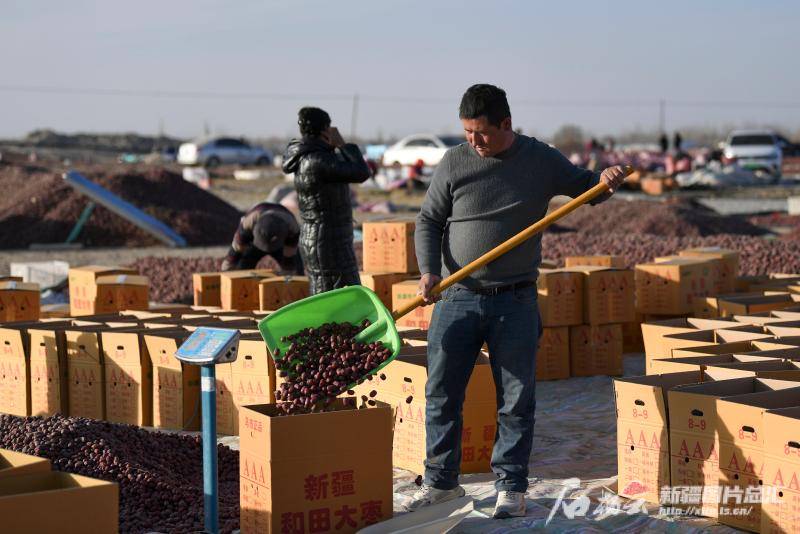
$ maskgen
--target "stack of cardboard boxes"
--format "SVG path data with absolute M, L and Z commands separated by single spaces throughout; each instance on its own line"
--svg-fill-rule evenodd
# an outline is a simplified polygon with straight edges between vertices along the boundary
M 309 279 L 304 276 L 278 276 L 274 271 L 267 269 L 255 269 L 223 272 L 205 272 L 193 274 L 194 306 L 217 307 L 226 310 L 252 311 L 257 310 L 273 311 L 293 302 L 309 296 Z
M 571 376 L 622 375 L 622 355 L 626 348 L 624 344 L 623 325 L 635 323 L 633 271 L 622 268 L 625 259 L 615 256 L 597 256 L 593 257 L 567 257 L 565 269 L 542 269 L 537 283 L 540 314 L 544 330 L 537 356 L 537 379 L 542 380 L 565 378 Z
M 396 309 L 416 297 L 416 290 L 419 279 L 419 270 L 416 257 L 414 241 L 415 222 L 411 220 L 392 220 L 363 223 L 363 270 L 360 274 L 361 283 L 376 293 L 387 308 Z M 427 328 L 433 307 L 421 307 L 397 321 L 397 325 L 418 328 Z
M 800 412 L 800 311 L 782 310 L 760 311 L 750 308 L 716 318 L 676 317 L 642 323 L 648 376 L 616 379 L 615 386 L 618 438 L 619 494 L 634 499 L 642 499 L 693 514 L 711 517 L 726 525 L 755 532 L 793 532 L 800 528 L 800 515 L 793 495 L 797 462 L 793 451 L 800 450 L 800 427 L 797 423 Z M 719 256 L 715 268 L 706 263 L 703 267 L 675 258 L 665 261 L 674 275 L 664 286 L 673 288 L 665 291 L 657 285 L 664 272 L 658 263 L 645 266 L 637 277 L 637 284 L 657 284 L 643 290 L 647 296 L 637 303 L 648 303 L 647 297 L 692 293 L 696 288 L 711 287 L 714 292 L 738 287 L 727 275 L 736 271 L 719 266 Z M 685 313 L 691 313 L 692 299 L 680 300 Z M 691 277 L 699 272 L 707 274 L 704 284 Z M 765 281 L 747 280 L 748 287 Z M 678 308 L 659 308 L 677 314 Z

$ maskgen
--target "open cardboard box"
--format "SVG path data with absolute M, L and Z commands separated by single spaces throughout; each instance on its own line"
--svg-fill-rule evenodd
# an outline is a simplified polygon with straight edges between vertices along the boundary
M 755 393 L 718 399 L 717 407 L 719 443 L 720 485 L 737 488 L 743 494 L 749 488 L 761 488 L 764 483 L 763 477 L 764 465 L 764 437 L 767 431 L 763 418 L 765 412 L 769 409 L 800 406 L 800 382 L 799 387 Z M 751 531 L 759 531 L 761 524 L 761 508 L 760 503 L 737 502 L 729 500 L 720 505 L 732 508 L 735 514 L 720 514 L 719 521 L 724 524 Z
M 800 387 L 797 382 L 747 377 L 743 378 L 725 379 L 692 385 L 678 386 L 668 392 L 668 407 L 670 415 L 670 455 L 671 482 L 673 486 L 709 486 L 710 490 L 705 490 L 699 506 L 702 515 L 709 517 L 718 517 L 720 497 L 712 488 L 718 488 L 720 483 L 719 454 L 720 446 L 718 428 L 717 400 L 721 398 L 765 391 L 774 391 Z M 715 379 L 714 373 L 707 368 L 705 372 L 708 377 Z
M 678 334 L 702 330 L 724 329 L 739 326 L 733 321 L 727 319 L 721 320 L 691 318 L 669 319 L 642 323 L 641 327 L 645 350 L 646 360 L 671 357 L 671 346 L 665 343 L 664 336 L 674 334 Z
M 702 376 L 699 370 L 685 372 L 620 378 L 614 379 L 614 385 L 617 426 L 618 475 L 619 494 L 634 499 L 643 499 L 648 502 L 659 503 L 661 487 L 670 485 L 669 424 L 667 392 L 677 386 L 702 382 Z
M 332 407 L 332 411 L 301 415 L 281 416 L 277 404 L 243 406 L 240 411 L 240 474 L 241 534 L 280 533 L 287 522 L 294 525 L 328 525 L 321 530 L 352 533 L 368 525 L 392 517 L 392 409 L 382 402 L 372 407 L 356 408 L 354 402 L 340 399 Z
M 696 347 L 690 347 L 683 349 L 677 349 L 673 350 L 673 357 L 678 358 L 682 357 L 697 356 L 712 354 L 749 354 L 762 351 L 785 349 L 792 349 L 798 346 L 790 344 L 783 344 L 772 338 L 749 341 L 739 341 L 725 342 L 714 345 L 707 345 Z
M 800 499 L 800 425 L 800 407 L 769 409 L 763 416 L 763 450 L 764 456 L 762 493 L 765 497 L 762 502 L 761 519 L 761 532 L 768 533 L 800 532 L 800 509 L 796 504 Z
M 117 484 L 84 476 L 59 472 L 40 472 L 0 479 L 0 514 L 3 532 L 18 534 L 40 534 L 44 533 L 77 534 L 95 533 L 100 534 L 117 534 L 119 525 L 119 490 Z
M 48 459 L 4 449 L 0 449 L 0 480 L 8 477 L 40 472 L 49 472 L 51 469 L 51 465 Z
M 654 360 L 652 368 L 654 374 L 660 374 L 691 371 L 699 371 L 702 376 L 704 370 L 709 366 L 748 363 L 768 364 L 768 368 L 774 364 L 780 364 L 783 360 L 776 358 L 758 356 L 730 354 L 718 355 L 694 356 Z

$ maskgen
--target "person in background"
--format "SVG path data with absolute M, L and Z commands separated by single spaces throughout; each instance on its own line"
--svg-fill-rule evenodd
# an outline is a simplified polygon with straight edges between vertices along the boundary
M 358 147 L 351 143 L 345 143 L 337 128 L 331 126 L 330 116 L 324 110 L 313 107 L 304 107 L 297 113 L 301 138 L 292 140 L 287 147 L 282 168 L 285 173 L 293 174 L 300 212 L 303 223 L 300 236 L 300 250 L 310 281 L 311 295 L 347 286 L 360 284 L 360 280 L 353 242 L 353 224 L 350 183 L 362 183 L 370 177 L 370 171 Z
M 661 151 L 662 154 L 666 154 L 668 150 L 669 146 L 668 138 L 666 134 L 667 133 L 662 133 L 659 138 L 659 143 Z
M 677 131 L 674 133 L 673 142 L 673 147 L 676 154 L 681 152 L 682 150 L 682 138 L 681 134 Z
M 283 271 L 300 275 L 304 273 L 302 261 L 298 251 L 300 228 L 293 214 L 286 208 L 279 204 L 264 202 L 256 205 L 244 214 L 234 235 L 231 246 L 222 264 L 222 271 L 249 269 L 253 269 L 264 256 L 269 255 L 279 263 Z

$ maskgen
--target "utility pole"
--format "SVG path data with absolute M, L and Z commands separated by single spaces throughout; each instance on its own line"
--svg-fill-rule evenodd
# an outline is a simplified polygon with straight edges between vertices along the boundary
M 356 133 L 357 129 L 357 120 L 358 110 L 359 96 L 356 92 L 353 96 L 352 108 L 351 121 L 351 129 L 350 136 L 352 141 L 355 142 Z
M 666 133 L 665 130 L 665 110 L 666 104 L 663 98 L 659 100 L 659 130 L 662 134 Z

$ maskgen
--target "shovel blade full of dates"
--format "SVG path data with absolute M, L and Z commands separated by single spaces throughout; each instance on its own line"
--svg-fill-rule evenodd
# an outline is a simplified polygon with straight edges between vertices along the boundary
M 374 292 L 362 286 L 350 286 L 315 295 L 282 307 L 259 322 L 259 330 L 282 377 L 293 377 L 306 372 L 305 387 L 323 381 L 333 389 L 345 391 L 384 367 L 395 358 L 400 349 L 401 343 L 392 315 Z M 321 369 L 322 365 L 327 362 L 332 369 Z M 334 372 L 335 380 L 326 375 Z

